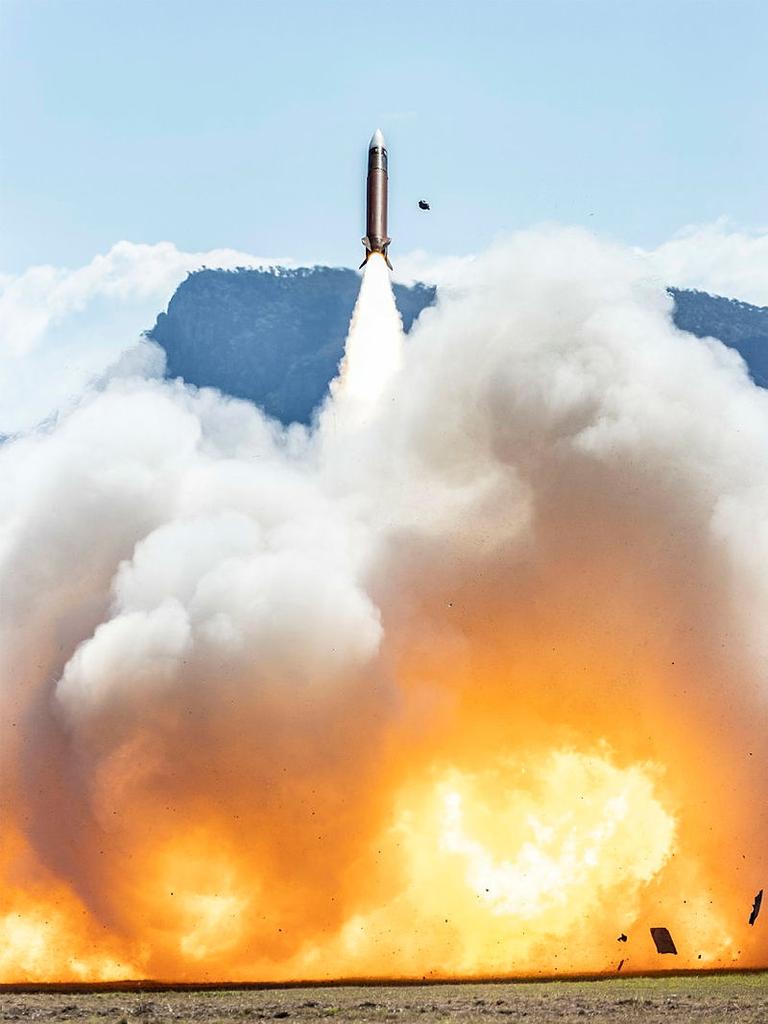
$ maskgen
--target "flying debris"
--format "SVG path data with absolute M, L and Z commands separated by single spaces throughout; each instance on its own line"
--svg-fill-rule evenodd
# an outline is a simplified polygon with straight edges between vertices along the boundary
M 748 922 L 750 926 L 754 925 L 760 912 L 763 896 L 763 889 L 761 889 L 754 898 L 753 905 Z
M 628 941 L 628 937 L 625 933 L 621 933 L 618 938 L 617 941 L 626 943 Z
M 620 972 L 625 962 L 625 959 L 621 959 L 617 967 L 617 972 Z
M 429 203 L 425 200 L 421 198 L 418 203 L 419 208 L 422 210 L 429 211 L 431 208 Z
M 367 190 L 366 225 L 366 236 L 362 239 L 366 252 L 364 259 L 360 266 L 362 268 L 373 253 L 382 255 L 390 269 L 393 269 L 388 256 L 388 248 L 391 241 L 387 234 L 388 180 L 388 156 L 383 134 L 378 128 L 370 141 L 368 155 Z
M 662 927 L 652 927 L 650 931 L 658 953 L 663 954 L 677 954 L 677 950 L 668 928 Z

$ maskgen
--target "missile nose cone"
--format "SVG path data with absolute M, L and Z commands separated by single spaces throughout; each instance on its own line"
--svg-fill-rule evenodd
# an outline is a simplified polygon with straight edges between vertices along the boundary
M 380 129 L 377 128 L 372 137 L 369 145 L 369 149 L 380 148 L 385 148 L 385 142 L 383 134 Z

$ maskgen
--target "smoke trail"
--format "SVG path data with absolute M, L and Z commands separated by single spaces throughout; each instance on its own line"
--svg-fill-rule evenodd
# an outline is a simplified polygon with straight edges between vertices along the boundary
M 362 425 L 374 414 L 377 403 L 401 369 L 403 357 L 403 332 L 401 319 L 395 303 L 386 263 L 379 253 L 375 253 L 366 261 L 360 292 L 353 315 L 338 378 L 331 383 L 332 400 L 326 407 L 326 417 L 331 416 L 335 425 L 342 420 L 351 430 Z
M 766 527 L 768 403 L 733 352 L 675 331 L 666 294 L 649 280 L 639 259 L 576 231 L 521 234 L 468 267 L 463 283 L 423 315 L 404 349 L 383 261 L 368 264 L 340 378 L 314 432 L 279 429 L 248 404 L 148 379 L 115 376 L 58 423 L 0 448 L 4 481 L 0 559 L 3 652 L 2 797 L 4 813 L 0 974 L 7 979 L 154 975 L 169 978 L 270 978 L 616 969 L 616 935 L 629 933 L 620 955 L 635 969 L 663 966 L 647 940 L 650 926 L 669 926 L 680 951 L 675 967 L 767 963 L 766 931 L 745 924 L 751 897 L 766 879 L 767 825 L 756 811 L 766 779 Z

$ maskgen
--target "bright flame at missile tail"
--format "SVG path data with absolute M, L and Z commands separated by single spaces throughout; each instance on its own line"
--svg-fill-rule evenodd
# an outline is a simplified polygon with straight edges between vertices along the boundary
M 632 258 L 570 231 L 524 235 L 479 263 L 475 277 L 427 314 L 404 348 L 382 260 L 369 261 L 341 376 L 314 432 L 278 434 L 253 408 L 165 382 L 115 379 L 54 426 L 0 448 L 6 491 L 1 554 L 3 666 L 0 975 L 6 980 L 148 976 L 189 979 L 614 971 L 618 933 L 628 970 L 664 967 L 647 939 L 650 926 L 670 927 L 683 968 L 765 964 L 766 931 L 747 925 L 748 906 L 767 870 L 765 821 L 754 813 L 766 778 L 764 620 L 768 597 L 759 551 L 768 409 L 734 357 L 673 330 L 663 292 L 641 279 Z

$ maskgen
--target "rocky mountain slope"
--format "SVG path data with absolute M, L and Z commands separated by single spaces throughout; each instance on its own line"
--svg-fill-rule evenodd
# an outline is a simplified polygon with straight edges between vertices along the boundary
M 316 268 L 226 271 L 206 269 L 190 274 L 173 295 L 166 312 L 160 314 L 148 335 L 163 347 L 167 356 L 167 374 L 198 386 L 213 386 L 233 396 L 252 400 L 283 422 L 309 422 L 312 411 L 327 392 L 328 382 L 335 376 L 359 287 L 359 274 L 347 268 Z M 675 301 L 674 320 L 678 327 L 700 337 L 714 336 L 742 354 L 756 383 L 768 387 L 768 309 L 705 293 L 670 289 Z M 436 288 L 418 284 L 411 287 L 394 285 L 395 297 L 407 332 L 423 308 L 435 302 Z
M 171 299 L 166 313 L 161 313 L 148 335 L 166 349 L 168 374 L 199 386 L 212 386 L 234 396 L 252 400 L 283 422 L 308 422 L 312 411 L 325 395 L 328 383 L 336 374 L 360 284 L 360 276 L 351 269 L 319 267 L 314 268 L 234 271 L 204 270 L 191 274 L 179 287 Z M 395 298 L 407 332 L 423 308 L 435 301 L 435 288 L 418 285 L 411 287 L 395 285 Z

